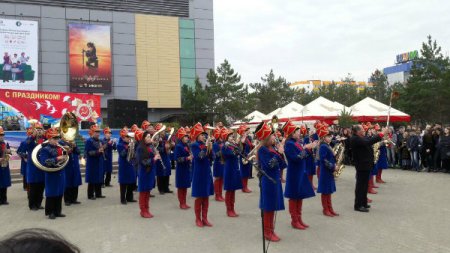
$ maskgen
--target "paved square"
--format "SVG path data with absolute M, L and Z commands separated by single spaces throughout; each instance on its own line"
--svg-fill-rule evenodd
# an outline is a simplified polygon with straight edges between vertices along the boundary
M 21 189 L 21 184 L 14 184 L 8 191 L 10 206 L 0 206 L 1 236 L 23 228 L 40 227 L 56 230 L 87 253 L 132 252 L 140 253 L 155 252 L 231 252 L 235 253 L 262 252 L 261 227 L 258 205 L 259 193 L 256 179 L 250 181 L 250 187 L 254 192 L 249 194 L 236 193 L 236 210 L 240 216 L 236 218 L 228 218 L 225 213 L 225 204 L 211 200 L 209 218 L 215 227 L 209 228 L 197 228 L 194 223 L 194 209 L 179 210 L 176 194 L 157 195 L 151 201 L 151 212 L 156 216 L 152 219 L 144 219 L 140 217 L 137 203 L 121 205 L 119 199 L 119 189 L 116 176 L 113 180 L 115 187 L 103 189 L 107 198 L 94 201 L 86 199 L 86 185 L 81 186 L 79 199 L 83 203 L 77 206 L 63 207 L 63 211 L 68 217 L 51 220 L 44 217 L 44 211 L 34 212 L 27 209 L 26 193 Z M 386 184 L 380 186 L 378 194 L 369 196 L 374 200 L 370 213 L 361 213 L 353 211 L 354 167 L 347 167 L 337 183 L 337 193 L 333 195 L 334 208 L 341 216 L 333 218 L 322 216 L 319 196 L 304 201 L 303 217 L 305 222 L 310 225 L 309 229 L 302 231 L 291 228 L 288 210 L 277 213 L 276 231 L 282 239 L 280 243 L 270 243 L 269 252 L 372 252 L 376 253 L 385 252 L 450 252 L 450 174 L 419 173 L 396 170 L 388 170 L 383 174 Z M 193 206 L 193 199 L 188 197 L 188 204 Z M 174 184 L 172 175 L 172 190 Z

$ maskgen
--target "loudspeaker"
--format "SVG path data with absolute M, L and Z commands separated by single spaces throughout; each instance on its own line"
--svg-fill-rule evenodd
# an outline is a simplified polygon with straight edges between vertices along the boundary
M 125 126 L 131 127 L 131 125 L 136 124 L 139 126 L 143 120 L 147 119 L 147 101 L 130 100 L 116 99 L 111 99 L 107 101 L 108 126 L 112 128 L 121 128 Z

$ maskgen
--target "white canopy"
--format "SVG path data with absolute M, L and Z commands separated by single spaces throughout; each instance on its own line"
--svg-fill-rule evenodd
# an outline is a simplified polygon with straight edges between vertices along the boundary
M 353 105 L 350 109 L 353 117 L 357 120 L 360 121 L 378 122 L 387 121 L 389 106 L 384 104 L 369 97 L 366 98 Z M 410 121 L 410 115 L 409 115 L 394 108 L 391 108 L 390 115 L 390 122 L 406 121 Z
M 256 110 L 246 116 L 241 120 L 238 121 L 233 124 L 235 125 L 239 125 L 243 123 L 251 123 L 249 124 L 255 123 L 259 123 L 266 118 L 266 115 Z

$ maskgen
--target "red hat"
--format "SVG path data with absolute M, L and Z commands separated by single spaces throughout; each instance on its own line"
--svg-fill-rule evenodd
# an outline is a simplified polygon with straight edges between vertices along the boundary
M 138 128 L 139 127 L 135 124 L 134 123 L 131 127 L 130 131 L 133 132 L 135 132 Z
M 319 121 L 316 121 L 313 126 L 315 126 L 313 127 L 317 130 L 322 127 L 323 124 Z
M 136 141 L 141 141 L 143 139 L 144 131 L 140 129 L 138 129 L 133 133 L 135 133 L 135 137 Z
M 120 137 L 122 137 L 123 138 L 128 136 L 128 132 L 129 132 L 127 127 L 124 127 L 124 128 L 120 130 Z
M 152 125 L 148 120 L 144 120 L 141 125 L 141 128 L 144 130 L 148 128 L 148 127 Z
M 180 127 L 176 133 L 176 138 L 180 140 L 185 136 L 188 135 L 183 127 Z
M 217 127 L 213 130 L 213 135 L 216 140 L 221 138 L 221 128 Z
M 229 135 L 235 133 L 230 129 L 225 128 L 227 127 L 223 127 L 222 129 L 221 127 L 221 132 L 220 134 L 221 138 L 223 141 L 227 141 Z
M 195 141 L 200 134 L 205 133 L 201 124 L 202 123 L 198 123 L 196 124 L 192 127 L 192 128 L 190 132 L 190 136 L 191 140 Z
M 60 137 L 60 134 L 56 128 L 51 128 L 47 129 L 47 130 L 45 134 L 47 139 L 50 139 L 56 137 Z
M 103 131 L 104 134 L 108 133 L 112 133 L 111 129 L 109 127 L 105 127 Z
M 317 131 L 317 133 L 320 138 L 324 137 L 329 134 L 328 127 L 322 126 L 324 127 L 319 128 Z
M 270 126 L 265 122 L 261 122 L 258 126 L 255 131 L 255 135 L 258 140 L 261 141 L 265 140 L 266 139 L 272 134 L 272 130 Z
M 27 136 L 28 136 L 32 135 L 33 131 L 33 128 L 32 127 L 28 127 L 26 131 Z
M 5 134 L 4 131 L 3 127 L 0 126 L 0 135 L 4 135 Z M 28 132 L 27 133 L 28 135 Z
M 307 133 L 307 129 L 306 126 L 302 125 L 301 127 L 300 125 L 300 131 L 301 135 L 306 136 L 308 132 Z
M 246 124 L 241 125 L 237 130 L 237 133 L 242 136 L 249 128 Z
M 190 128 L 187 126 L 184 128 L 187 134 L 189 135 L 191 131 L 191 128 Z
M 287 137 L 295 132 L 295 130 L 299 129 L 299 127 L 293 124 L 294 123 L 290 120 L 289 120 L 283 125 L 282 129 L 285 135 L 285 137 Z
M 157 123 L 155 127 L 155 130 L 158 131 L 162 128 L 163 124 L 161 123 Z
M 207 123 L 203 125 L 203 128 L 204 132 L 208 132 L 206 131 L 210 129 L 207 128 L 210 126 L 209 123 Z
M 91 126 L 89 131 L 89 135 L 91 136 L 95 133 L 93 132 L 100 132 L 100 130 L 98 126 L 98 125 L 95 124 Z

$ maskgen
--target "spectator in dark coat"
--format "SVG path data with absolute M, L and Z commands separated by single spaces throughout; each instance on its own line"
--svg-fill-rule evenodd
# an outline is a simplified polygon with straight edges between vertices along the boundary
M 442 168 L 446 173 L 450 173 L 450 127 L 446 127 L 444 130 L 444 135 L 441 136 L 440 147 L 441 156 L 442 164 Z

